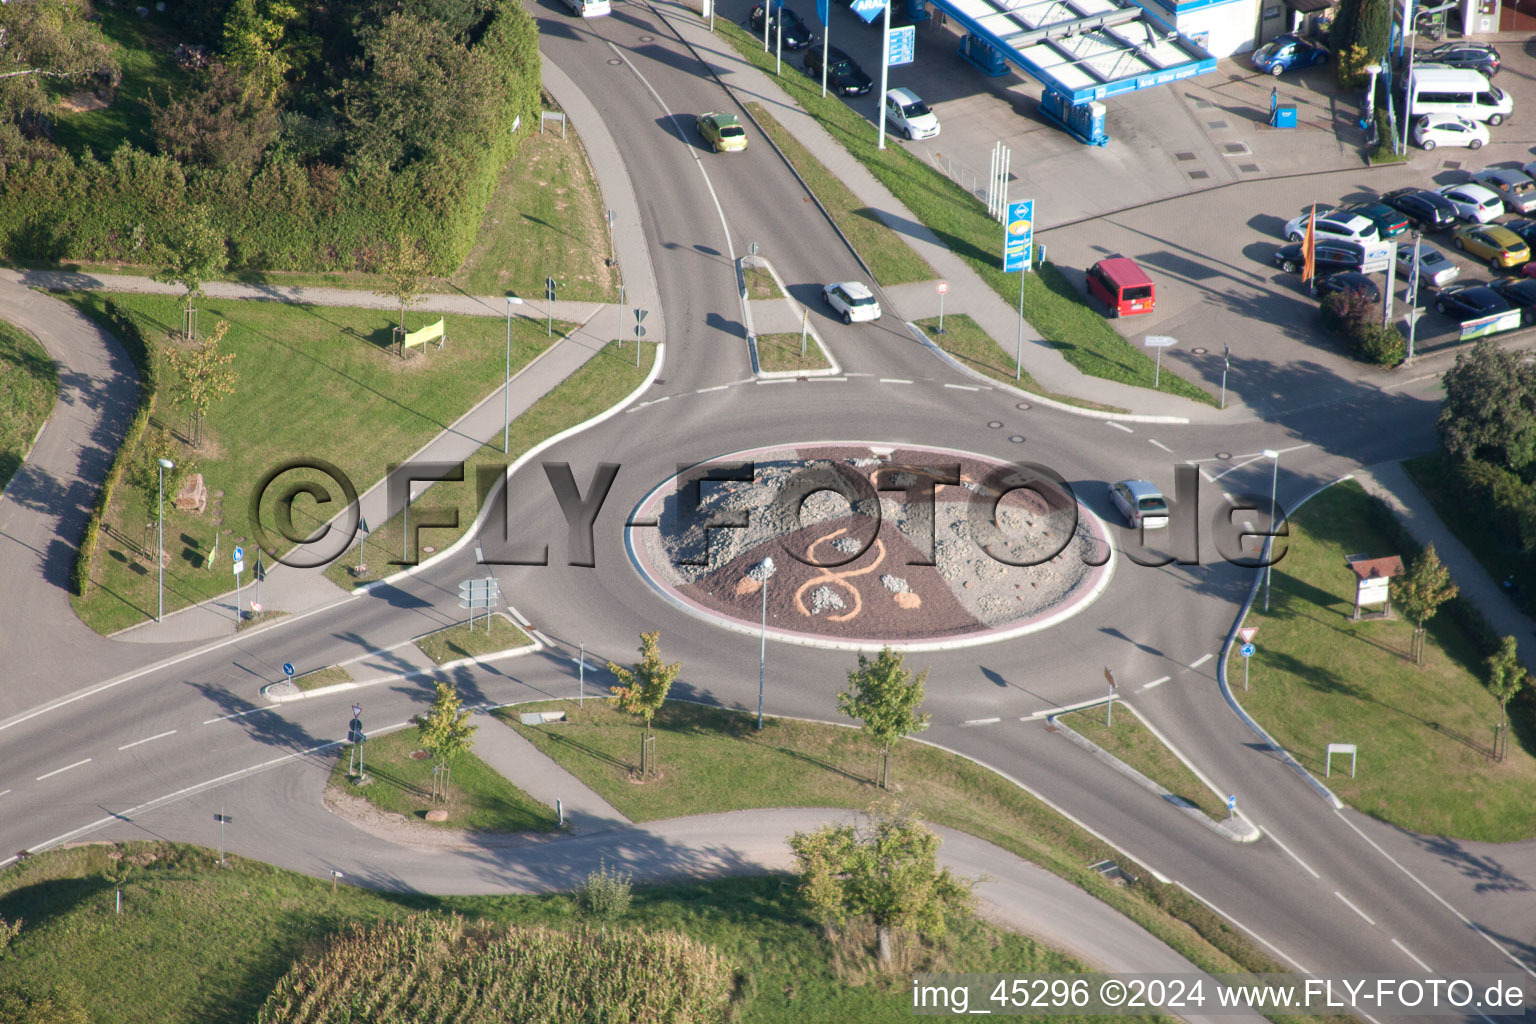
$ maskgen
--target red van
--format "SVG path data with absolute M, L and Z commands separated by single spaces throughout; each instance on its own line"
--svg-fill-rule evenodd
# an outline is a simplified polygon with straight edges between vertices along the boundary
M 1155 284 L 1131 258 L 1120 256 L 1113 256 L 1099 261 L 1087 271 L 1087 282 L 1090 293 L 1107 307 L 1111 317 L 1142 314 L 1152 312 L 1155 306 Z

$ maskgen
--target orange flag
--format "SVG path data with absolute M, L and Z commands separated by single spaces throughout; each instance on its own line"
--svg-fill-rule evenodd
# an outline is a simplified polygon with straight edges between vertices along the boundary
M 1303 282 L 1311 281 L 1315 275 L 1315 204 L 1308 218 L 1307 228 L 1302 244 L 1302 252 L 1304 264 L 1301 278 Z

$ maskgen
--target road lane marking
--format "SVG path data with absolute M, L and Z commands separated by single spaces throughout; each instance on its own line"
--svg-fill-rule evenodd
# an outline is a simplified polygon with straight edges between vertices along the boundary
M 91 762 L 93 758 L 87 758 L 82 760 L 37 777 L 35 781 L 42 781 L 62 773 L 71 769 Z
M 1391 941 L 1396 946 L 1424 970 L 1429 973 L 1434 973 L 1429 965 L 1422 960 L 1397 939 L 1393 938 Z
M 1140 688 L 1143 690 L 1150 689 L 1170 680 L 1171 676 L 1165 676 L 1149 682 L 1145 684 Z
M 914 382 L 909 379 L 887 378 L 880 378 L 879 382 L 889 384 L 911 384 Z
M 1290 857 L 1314 878 L 1320 880 L 1321 875 L 1283 842 L 1278 837 L 1274 830 L 1266 827 L 1262 830 Z M 1258 822 L 1253 822 L 1256 826 Z
M 1134 433 L 1134 430 L 1130 427 L 1115 421 L 1107 421 L 1108 426 L 1121 430 L 1128 433 Z
M 1155 439 L 1148 439 L 1150 444 L 1158 448 L 1163 451 L 1171 454 L 1173 450 L 1166 445 Z
M 1206 663 L 1208 661 L 1213 657 L 1213 653 L 1206 653 L 1192 663 L 1188 667 L 1191 669 L 1195 669 Z
M 967 720 L 962 724 L 967 726 L 999 723 L 1002 720 L 998 717 L 992 717 L 983 719 Z
M 949 383 L 947 383 L 943 386 L 948 389 L 963 390 L 973 392 L 980 392 L 980 387 Z
M 0 798 L 8 794 L 13 791 L 11 789 L 7 789 L 0 792 Z
M 1375 927 L 1375 922 L 1358 907 L 1351 902 L 1338 891 L 1334 891 L 1334 895 L 1369 924 Z
M 267 711 L 274 711 L 279 705 L 275 705 L 271 707 L 259 707 L 236 713 L 207 720 L 202 723 L 204 725 L 213 724 L 218 722 L 230 720 L 245 716 L 250 714 Z
M 695 393 L 701 394 L 730 389 L 730 385 L 726 384 L 716 386 L 697 389 Z
M 1284 952 L 1268 940 L 1231 915 L 1222 910 L 1209 900 L 1198 894 L 1183 883 L 1177 881 L 1173 882 L 1190 895 L 1206 905 L 1220 916 L 1232 922 L 1249 935 L 1267 947 L 1277 955 L 1287 961 L 1301 973 L 1308 974 L 1312 972 L 1295 959 Z
M 121 746 L 117 749 L 121 751 L 146 743 L 175 734 L 178 731 L 174 729 Z
M 814 383 L 830 383 L 847 382 L 848 378 L 845 376 L 840 377 L 816 377 L 809 379 Z

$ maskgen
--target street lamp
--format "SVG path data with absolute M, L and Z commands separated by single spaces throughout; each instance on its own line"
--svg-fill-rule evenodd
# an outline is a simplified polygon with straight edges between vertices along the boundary
M 1266 553 L 1265 598 L 1264 611 L 1268 613 L 1272 572 L 1274 532 L 1277 516 L 1277 488 L 1279 451 L 1272 449 L 1266 449 L 1261 453 L 1273 463 L 1271 513 L 1269 527 L 1269 535 L 1266 540 Z
M 762 618 L 760 648 L 760 670 L 757 730 L 761 731 L 763 726 L 764 683 L 766 650 L 766 614 L 768 582 L 775 569 L 771 556 L 764 559 L 760 566 L 762 574 Z
M 156 621 L 160 622 L 163 618 L 163 586 L 164 564 L 163 525 L 163 479 L 165 469 L 174 469 L 174 464 L 171 460 L 164 458 L 158 458 L 158 490 L 157 503 L 158 547 L 159 551 L 158 564 L 159 573 L 158 592 L 158 608 Z
M 507 295 L 506 341 L 506 372 L 504 392 L 504 443 L 503 447 L 504 455 L 508 453 L 510 416 L 510 341 L 512 318 L 512 306 L 522 304 L 523 300 L 518 296 Z

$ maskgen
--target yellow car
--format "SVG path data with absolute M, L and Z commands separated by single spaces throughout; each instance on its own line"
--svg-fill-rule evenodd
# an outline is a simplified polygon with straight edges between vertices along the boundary
M 738 118 L 733 114 L 715 112 L 699 115 L 696 120 L 698 130 L 706 142 L 711 144 L 715 152 L 743 151 L 747 148 L 747 136 Z
M 1455 247 L 1473 256 L 1486 260 L 1493 269 L 1515 267 L 1528 262 L 1532 255 L 1526 242 L 1511 230 L 1497 225 L 1470 225 L 1457 230 L 1453 240 Z

